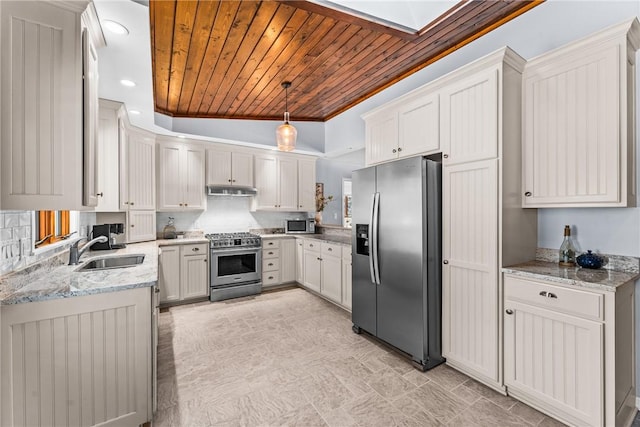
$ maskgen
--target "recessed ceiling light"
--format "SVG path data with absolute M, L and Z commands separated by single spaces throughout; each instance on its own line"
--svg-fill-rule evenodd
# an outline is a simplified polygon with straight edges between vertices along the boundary
M 123 86 L 129 87 L 133 87 L 136 86 L 136 83 L 130 80 L 124 79 L 120 80 L 120 82 Z
M 140 111 L 136 110 L 129 110 L 129 113 L 135 115 L 140 115 L 141 113 Z
M 129 33 L 128 29 L 121 24 L 117 22 L 109 20 L 105 20 L 103 21 L 102 22 L 102 26 L 111 32 L 118 35 L 128 35 Z

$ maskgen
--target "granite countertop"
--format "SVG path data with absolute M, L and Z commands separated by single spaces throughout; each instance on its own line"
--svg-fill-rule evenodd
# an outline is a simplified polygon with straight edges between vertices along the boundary
M 209 243 L 209 240 L 203 236 L 199 237 L 182 238 L 170 239 L 160 239 L 156 240 L 157 246 L 170 246 L 175 245 L 192 244 L 205 243 Z
M 351 246 L 351 237 L 349 236 L 332 235 L 324 234 L 313 234 L 261 234 L 262 239 L 277 238 L 296 238 L 317 240 L 330 243 L 335 243 L 342 244 L 347 246 Z
M 564 285 L 584 287 L 599 290 L 615 292 L 617 287 L 634 280 L 640 277 L 640 273 L 633 271 L 620 271 L 605 269 L 586 269 L 578 267 L 560 267 L 557 262 L 552 262 L 536 260 L 520 264 L 503 268 L 503 272 L 522 277 L 549 281 Z
M 124 249 L 105 251 L 88 251 L 81 258 L 81 264 L 74 266 L 65 265 L 68 260 L 68 251 L 63 252 L 31 267 L 0 277 L 0 305 L 7 305 L 111 292 L 129 289 L 154 286 L 158 279 L 158 245 L 156 241 L 142 243 L 130 244 Z M 82 272 L 75 271 L 91 259 L 99 257 L 124 255 L 127 254 L 145 254 L 144 263 L 132 267 Z

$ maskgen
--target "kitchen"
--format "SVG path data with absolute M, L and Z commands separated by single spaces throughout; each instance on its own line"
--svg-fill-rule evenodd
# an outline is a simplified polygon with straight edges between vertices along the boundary
M 488 55 L 507 45 L 527 60 L 616 24 L 640 16 L 638 2 L 574 2 L 550 1 L 539 5 L 383 91 L 323 123 L 296 121 L 296 110 L 291 108 L 291 120 L 298 130 L 300 148 L 294 152 L 302 156 L 320 157 L 315 162 L 317 178 L 312 181 L 325 183 L 325 194 L 342 198 L 342 178 L 348 178 L 351 170 L 359 169 L 370 163 L 365 157 L 365 122 L 361 117 L 436 79 Z M 99 48 L 99 66 L 108 68 L 107 64 L 117 64 L 118 78 L 128 77 L 140 84 L 135 94 L 144 93 L 142 100 L 137 100 L 130 90 L 116 82 L 109 93 L 100 92 L 100 97 L 125 102 L 132 125 L 147 130 L 134 132 L 142 145 L 154 133 L 166 134 L 167 129 L 193 140 L 189 135 L 201 135 L 222 143 L 233 141 L 248 149 L 274 147 L 273 133 L 279 122 L 230 120 L 218 119 L 205 124 L 192 119 L 153 114 L 152 87 L 148 76 L 143 80 L 134 73 L 144 71 L 151 73 L 150 65 L 139 66 L 140 57 L 124 61 L 108 50 Z M 158 204 L 137 210 L 116 208 L 117 213 L 81 213 L 71 220 L 86 234 L 87 226 L 106 223 L 133 224 L 127 217 L 134 213 L 141 222 L 146 218 L 155 225 L 150 228 L 153 238 L 162 233 L 170 215 L 176 219 L 176 227 L 180 232 L 197 229 L 218 233 L 282 227 L 282 220 L 298 218 L 299 214 L 270 211 L 252 211 L 250 198 L 203 196 L 206 207 L 203 211 L 184 209 L 177 213 Z M 537 208 L 537 234 L 534 238 L 537 247 L 558 249 L 562 240 L 562 230 L 565 224 L 571 224 L 582 249 L 592 248 L 601 253 L 639 257 L 640 218 L 638 208 Z M 17 204 L 7 204 L 3 198 L 2 274 L 34 262 L 38 255 L 30 256 L 35 234 L 31 209 L 18 210 Z M 136 3 L 111 6 L 126 9 L 130 19 L 148 21 L 148 10 Z M 328 204 L 322 222 L 340 224 L 340 201 Z M 109 13 L 108 5 L 97 2 L 98 17 Z M 188 317 L 189 306 L 175 310 L 176 316 Z M 115 38 L 108 38 L 110 46 L 131 42 Z M 140 194 L 156 193 L 156 182 L 151 182 L 147 191 Z M 101 82 L 109 75 L 109 70 L 100 68 Z M 522 229 L 522 240 L 530 239 L 530 230 Z M 275 306 L 277 293 L 265 294 Z M 5 163 L 3 163 L 3 183 L 7 180 Z M 77 168 L 69 173 L 79 180 Z M 3 21 L 3 41 L 7 38 Z M 139 118 L 130 109 L 138 109 Z M 131 30 L 131 40 L 138 36 Z M 163 177 L 155 173 L 152 180 Z M 339 318 L 347 312 L 336 312 Z M 110 164 L 118 164 L 117 156 Z M 126 202 L 122 197 L 114 203 Z M 6 383 L 3 369 L 3 390 Z M 6 229 L 13 233 L 8 239 Z M 202 307 L 198 306 L 196 312 L 202 312 Z M 130 171 L 136 172 L 136 163 Z M 40 208 L 53 208 L 44 204 Z M 166 141 L 167 147 L 174 142 Z

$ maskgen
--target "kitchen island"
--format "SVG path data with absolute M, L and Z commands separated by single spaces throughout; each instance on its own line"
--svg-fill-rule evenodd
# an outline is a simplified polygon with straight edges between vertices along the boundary
M 88 252 L 78 266 L 67 266 L 68 251 L 20 271 L 0 278 L 0 351 L 1 401 L 0 424 L 4 426 L 23 425 L 140 425 L 152 419 L 152 372 L 155 355 L 152 339 L 155 322 L 155 289 L 158 271 L 156 242 L 129 245 L 117 251 Z M 98 257 L 112 257 L 133 254 L 145 255 L 143 263 L 131 267 L 89 271 L 77 271 L 86 263 Z

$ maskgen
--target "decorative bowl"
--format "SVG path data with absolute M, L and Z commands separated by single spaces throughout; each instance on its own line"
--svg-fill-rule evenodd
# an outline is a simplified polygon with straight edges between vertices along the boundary
M 592 251 L 588 249 L 587 253 L 584 253 L 577 257 L 576 260 L 577 264 L 581 267 L 591 269 L 598 269 L 602 267 L 604 261 L 602 257 L 596 254 L 592 253 Z

